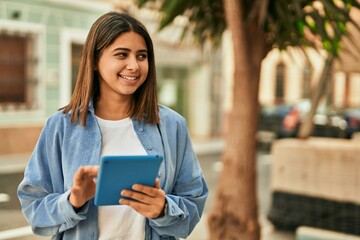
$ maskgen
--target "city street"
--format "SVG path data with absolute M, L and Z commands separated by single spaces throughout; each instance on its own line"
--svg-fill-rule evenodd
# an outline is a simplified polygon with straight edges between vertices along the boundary
M 12 173 L 6 174 L 4 173 L 0 174 L 0 239 L 15 239 L 19 240 L 32 239 L 36 240 L 49 239 L 48 237 L 33 236 L 20 210 L 20 206 L 16 194 L 16 188 L 22 177 L 22 171 Z M 262 228 L 262 240 L 294 240 L 295 237 L 293 233 L 279 231 L 275 231 L 271 225 L 266 219 L 266 215 L 270 206 L 270 194 L 269 190 L 270 178 L 270 170 L 271 160 L 270 155 L 263 153 L 259 153 L 257 162 L 258 168 L 258 190 L 260 221 Z M 218 178 L 218 174 L 221 170 L 220 153 L 207 153 L 198 154 L 199 160 L 204 172 L 210 191 L 209 197 L 205 207 L 204 215 L 201 221 L 197 226 L 192 234 L 188 239 L 193 240 L 207 240 L 208 238 L 207 220 L 206 219 L 208 212 L 212 209 L 216 190 L 216 185 Z

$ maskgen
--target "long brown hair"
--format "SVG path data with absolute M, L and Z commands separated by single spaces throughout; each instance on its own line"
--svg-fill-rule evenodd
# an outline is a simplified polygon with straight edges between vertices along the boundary
M 98 74 L 96 73 L 95 68 L 104 49 L 113 43 L 115 39 L 125 32 L 133 32 L 137 33 L 143 37 L 147 47 L 149 68 L 147 77 L 144 83 L 138 88 L 134 94 L 133 101 L 130 111 L 130 116 L 138 120 L 145 121 L 148 123 L 159 123 L 157 95 L 156 76 L 154 53 L 152 40 L 149 34 L 143 24 L 134 18 L 124 13 L 110 12 L 103 15 L 94 22 L 88 34 L 83 50 L 78 74 L 74 91 L 69 104 L 62 108 L 63 113 L 71 112 L 71 123 L 80 123 L 85 127 L 88 111 L 88 107 L 92 99 L 95 106 L 100 94 L 100 86 Z

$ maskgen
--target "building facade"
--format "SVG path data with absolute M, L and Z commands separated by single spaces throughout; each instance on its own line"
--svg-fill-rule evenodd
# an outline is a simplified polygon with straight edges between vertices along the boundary
M 262 63 L 259 99 L 261 105 L 274 105 L 288 103 L 294 103 L 302 99 L 311 98 L 311 94 L 318 84 L 322 73 L 326 57 L 326 53 L 320 53 L 315 50 L 308 49 L 308 55 L 311 62 L 308 62 L 300 50 L 294 48 L 285 53 L 281 53 L 278 49 L 273 49 L 267 56 Z M 331 103 L 331 107 L 335 109 L 355 108 L 360 106 L 360 70 L 353 67 L 350 69 L 343 65 L 342 61 L 335 60 L 332 70 L 328 76 L 328 89 L 326 93 Z M 353 59 L 354 63 L 360 60 Z

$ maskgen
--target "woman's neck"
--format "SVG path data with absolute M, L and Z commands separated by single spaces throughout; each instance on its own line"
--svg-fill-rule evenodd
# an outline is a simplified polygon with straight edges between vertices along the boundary
M 120 101 L 112 101 L 108 99 L 101 99 L 96 102 L 95 107 L 95 115 L 103 119 L 108 120 L 120 120 L 126 118 L 130 116 L 130 110 L 131 102 L 129 101 L 124 101 L 126 102 Z

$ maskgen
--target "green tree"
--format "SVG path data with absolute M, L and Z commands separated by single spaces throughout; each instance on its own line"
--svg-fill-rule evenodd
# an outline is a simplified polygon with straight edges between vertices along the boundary
M 261 62 L 272 48 L 278 48 L 285 51 L 289 46 L 296 46 L 304 50 L 308 47 L 327 50 L 330 65 L 333 58 L 338 57 L 341 44 L 341 39 L 345 36 L 349 37 L 346 27 L 348 23 L 356 25 L 349 14 L 351 9 L 360 7 L 358 0 L 279 0 L 275 1 L 263 0 L 193 0 L 189 1 L 179 0 L 138 0 L 141 8 L 145 3 L 156 2 L 155 6 L 163 13 L 160 29 L 171 23 L 175 17 L 182 15 L 188 17 L 189 25 L 187 30 L 191 31 L 200 44 L 210 39 L 216 46 L 221 40 L 222 34 L 228 28 L 232 35 L 235 68 L 234 73 L 233 98 L 233 108 L 229 117 L 229 131 L 225 140 L 225 149 L 222 157 L 223 169 L 218 182 L 215 205 L 209 217 L 209 226 L 211 239 L 231 239 L 254 240 L 260 239 L 260 226 L 258 220 L 256 188 L 256 137 L 259 107 L 258 96 Z

